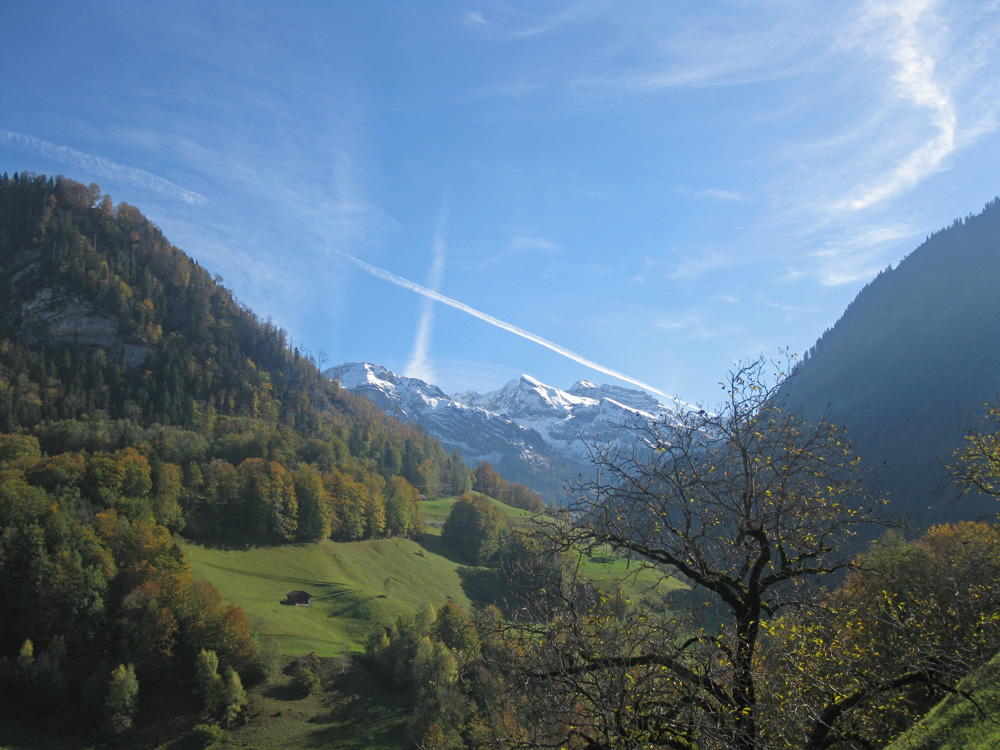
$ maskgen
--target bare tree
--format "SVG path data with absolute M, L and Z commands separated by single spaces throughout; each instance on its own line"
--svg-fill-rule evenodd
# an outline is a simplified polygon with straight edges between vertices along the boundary
M 506 673 L 506 684 L 523 692 L 524 717 L 509 744 L 594 748 L 757 748 L 788 745 L 771 726 L 779 718 L 760 715 L 775 684 L 768 679 L 762 656 L 769 624 L 786 611 L 812 603 L 819 585 L 850 565 L 850 542 L 861 526 L 877 521 L 882 502 L 867 490 L 866 473 L 843 432 L 828 422 L 807 423 L 780 408 L 769 363 L 759 360 L 735 368 L 723 385 L 725 401 L 715 413 L 700 408 L 678 413 L 669 424 L 635 423 L 631 443 L 592 448 L 596 477 L 574 487 L 570 524 L 552 523 L 541 534 L 553 553 L 587 556 L 611 553 L 667 575 L 679 575 L 691 585 L 691 602 L 666 608 L 596 593 L 560 565 L 544 566 L 529 604 L 501 624 L 497 662 Z

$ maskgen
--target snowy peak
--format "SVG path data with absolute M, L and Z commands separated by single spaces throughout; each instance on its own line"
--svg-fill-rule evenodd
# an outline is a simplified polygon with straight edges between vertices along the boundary
M 394 416 L 406 417 L 418 403 L 433 408 L 440 402 L 451 402 L 450 398 L 438 387 L 417 379 L 400 376 L 380 365 L 362 362 L 343 364 L 325 371 L 326 376 L 339 382 L 346 390 L 366 396 L 381 408 Z
M 560 500 L 564 458 L 543 440 L 538 433 L 492 411 L 451 398 L 438 387 L 415 378 L 400 376 L 381 366 L 369 363 L 347 363 L 325 371 L 326 376 L 338 380 L 344 389 L 364 397 L 388 414 L 398 419 L 420 425 L 424 431 L 440 440 L 449 450 L 457 448 L 466 462 L 473 466 L 480 461 L 488 461 L 509 480 L 524 483 L 549 499 Z
M 580 380 L 569 389 L 570 394 L 600 401 L 605 399 L 614 401 L 626 408 L 651 414 L 655 414 L 665 409 L 670 410 L 647 392 L 614 385 L 603 384 L 599 386 L 589 381 Z
M 516 419 L 525 419 L 531 417 L 561 419 L 570 416 L 573 410 L 582 406 L 592 406 L 597 404 L 592 399 L 579 397 L 544 384 L 528 375 L 523 375 L 518 379 L 512 380 L 496 391 L 481 395 L 473 392 L 455 394 L 455 400 Z
M 510 381 L 499 390 L 484 394 L 469 392 L 455 394 L 454 398 L 458 401 L 490 410 L 518 420 L 548 415 L 553 418 L 566 419 L 594 410 L 616 412 L 634 412 L 651 419 L 656 419 L 668 414 L 673 414 L 675 410 L 661 403 L 644 391 L 606 384 L 597 385 L 590 381 L 580 380 L 567 391 L 546 385 L 528 375 L 522 375 L 520 379 Z
M 327 371 L 327 375 L 338 380 L 345 389 L 368 398 L 384 411 L 400 419 L 417 423 L 447 446 L 458 448 L 467 462 L 489 461 L 508 478 L 523 482 L 545 496 L 554 497 L 565 473 L 589 472 L 588 446 L 632 439 L 631 431 L 637 419 L 653 425 L 674 421 L 677 410 L 662 404 L 645 392 L 624 387 L 580 381 L 567 391 L 552 387 L 526 374 L 487 394 L 467 392 L 447 396 L 442 390 L 421 380 L 399 376 L 381 366 L 367 363 L 348 363 Z

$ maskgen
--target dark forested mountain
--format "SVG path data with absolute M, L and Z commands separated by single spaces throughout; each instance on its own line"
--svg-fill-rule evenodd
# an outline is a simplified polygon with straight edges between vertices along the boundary
M 911 513 L 913 522 L 920 526 L 958 517 L 973 517 L 996 508 L 970 498 L 953 505 L 947 501 L 957 493 L 945 484 L 949 472 L 938 462 L 948 459 L 962 441 L 963 417 L 981 411 L 983 403 L 996 397 L 1000 385 L 1000 200 L 994 200 L 979 214 L 955 221 L 952 226 L 934 234 L 895 267 L 884 270 L 858 294 L 836 325 L 824 333 L 783 389 L 787 404 L 815 417 L 823 413 L 846 428 L 857 441 L 858 453 L 875 467 L 885 461 L 879 472 L 883 489 L 890 491 L 894 509 Z
M 204 270 L 173 245 L 131 205 L 114 203 L 94 185 L 87 187 L 66 179 L 16 174 L 0 181 L 0 431 L 36 435 L 44 451 L 141 448 L 156 465 L 160 460 L 179 462 L 186 473 L 220 460 L 236 468 L 249 459 L 267 460 L 291 470 L 304 466 L 347 475 L 379 496 L 393 477 L 401 476 L 426 495 L 467 488 L 470 471 L 417 428 L 401 425 L 322 376 L 311 360 L 287 346 L 285 332 L 241 305 Z M 187 520 L 208 533 L 203 516 L 218 511 L 218 498 L 207 498 L 210 511 L 192 501 Z M 291 517 L 278 537 L 301 537 L 298 520 Z M 204 476 L 187 490 L 203 496 Z
M 175 246 L 133 206 L 114 203 L 95 186 L 28 174 L 0 175 L 0 611 L 0 705 L 11 700 L 19 711 L 56 711 L 71 724 L 80 716 L 95 718 L 112 737 L 128 726 L 134 699 L 111 711 L 108 695 L 135 695 L 134 683 L 189 684 L 199 651 L 215 651 L 220 668 L 258 673 L 257 652 L 241 610 L 225 606 L 211 585 L 195 582 L 169 532 L 239 544 L 421 535 L 420 495 L 459 494 L 472 487 L 472 473 L 457 453 L 450 454 L 416 427 L 402 425 L 322 376 L 309 358 L 288 347 L 284 331 L 260 319 Z

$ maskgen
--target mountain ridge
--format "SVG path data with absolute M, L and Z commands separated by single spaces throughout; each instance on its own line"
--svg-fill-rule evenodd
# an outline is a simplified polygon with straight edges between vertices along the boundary
M 563 484 L 570 476 L 589 473 L 588 446 L 594 443 L 606 444 L 626 438 L 634 420 L 651 424 L 670 419 L 675 411 L 643 391 L 580 380 L 567 391 L 550 386 L 527 374 L 512 380 L 496 390 L 481 394 L 471 390 L 447 395 L 441 389 L 418 379 L 397 375 L 383 366 L 370 363 L 345 363 L 325 371 L 326 376 L 338 381 L 345 390 L 366 397 L 383 411 L 402 420 L 417 423 L 448 447 L 458 448 L 470 466 L 482 460 L 496 465 L 503 475 L 523 483 L 549 499 L 564 499 Z
M 844 426 L 855 441 L 860 456 L 879 472 L 881 486 L 891 494 L 893 505 L 919 527 L 996 511 L 991 503 L 970 498 L 957 505 L 950 502 L 957 494 L 944 464 L 961 444 L 967 417 L 973 416 L 1000 391 L 1000 299 L 997 288 L 1000 277 L 1000 200 L 994 198 L 983 210 L 929 236 L 894 268 L 885 269 L 860 291 L 834 326 L 825 332 L 781 389 L 785 404 L 812 418 L 824 416 Z

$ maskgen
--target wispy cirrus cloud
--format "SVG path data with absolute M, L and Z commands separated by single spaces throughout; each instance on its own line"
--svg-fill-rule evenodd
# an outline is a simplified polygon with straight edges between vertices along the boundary
M 880 249 L 914 234 L 914 227 L 897 222 L 890 222 L 855 228 L 831 237 L 822 248 L 810 253 L 820 264 L 819 282 L 824 286 L 837 286 L 871 279 L 885 266 L 885 260 Z
M 550 253 L 559 249 L 559 243 L 544 237 L 519 235 L 513 238 L 510 243 L 509 250 L 512 252 L 521 252 L 538 253 L 536 252 Z
M 934 178 L 954 167 L 962 151 L 998 129 L 1000 85 L 989 70 L 1000 51 L 1000 14 L 997 7 L 968 7 L 929 0 L 867 0 L 856 21 L 837 30 L 837 49 L 853 69 L 859 97 L 869 100 L 862 116 L 851 120 L 847 126 L 799 154 L 824 184 L 798 185 L 799 203 L 815 224 L 803 232 L 804 238 L 823 238 L 820 248 L 804 254 L 814 265 L 810 274 L 824 286 L 851 284 L 868 279 L 898 257 L 900 244 L 916 238 L 948 217 L 926 223 L 914 217 L 907 221 L 901 207 L 921 190 L 934 191 Z
M 579 74 L 567 83 L 569 92 L 590 96 L 614 96 L 656 93 L 674 89 L 742 85 L 789 77 L 815 64 L 814 58 L 825 54 L 821 31 L 833 22 L 837 11 L 812 3 L 792 3 L 779 1 L 755 4 L 752 14 L 738 4 L 727 12 L 703 14 L 669 11 L 660 6 L 636 6 L 629 11 L 615 7 L 613 19 L 610 12 L 602 21 L 628 30 L 631 43 L 618 48 L 600 71 Z
M 930 133 L 915 144 L 882 175 L 861 185 L 858 189 L 835 205 L 837 209 L 860 210 L 885 201 L 915 186 L 944 167 L 945 160 L 955 149 L 959 123 L 953 92 L 939 71 L 940 63 L 945 62 L 946 41 L 941 38 L 941 29 L 947 27 L 935 11 L 936 3 L 931 0 L 905 0 L 901 2 L 871 2 L 862 22 L 866 48 L 869 54 L 884 55 L 892 64 L 890 99 L 917 110 L 910 117 L 926 118 L 925 129 Z
M 545 35 L 558 30 L 589 16 L 599 10 L 608 6 L 607 0 L 572 0 L 553 12 L 547 13 L 539 13 L 535 5 L 527 5 L 524 10 L 516 8 L 509 4 L 496 4 L 482 10 L 468 11 L 462 16 L 462 21 L 465 25 L 482 30 L 500 38 L 511 39 L 521 39 Z
M 703 312 L 692 310 L 669 316 L 661 316 L 653 321 L 653 326 L 657 329 L 668 332 L 683 339 L 692 340 L 706 340 L 739 334 L 745 332 L 747 325 L 729 320 L 718 321 L 712 319 Z
M 169 197 L 177 198 L 188 204 L 200 204 L 206 202 L 206 198 L 201 194 L 181 187 L 163 178 L 149 172 L 113 161 L 101 156 L 85 153 L 68 147 L 55 144 L 26 134 L 0 129 L 0 140 L 17 149 L 65 164 L 83 169 L 93 174 L 154 192 Z
M 692 248 L 681 255 L 679 264 L 667 277 L 676 280 L 685 280 L 699 277 L 709 272 L 732 266 L 737 259 L 731 253 L 713 249 L 696 249 Z
M 709 188 L 693 191 L 696 197 L 720 199 L 730 201 L 745 202 L 750 199 L 738 191 Z
M 553 257 L 559 254 L 562 246 L 556 241 L 521 228 L 513 230 L 514 234 L 500 251 L 483 259 L 480 263 L 480 267 L 484 269 L 500 266 L 507 266 L 524 258 L 531 258 L 536 260 L 541 256 Z

